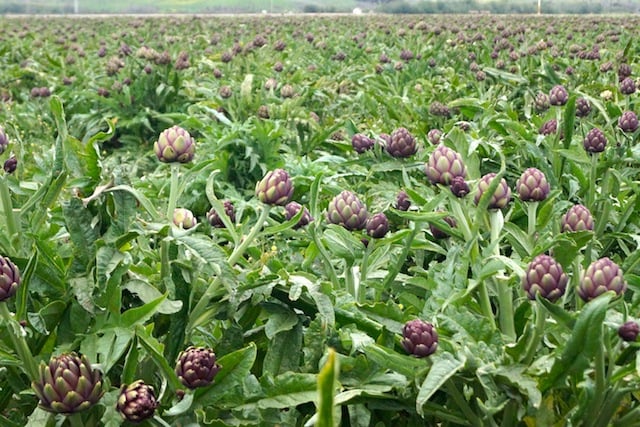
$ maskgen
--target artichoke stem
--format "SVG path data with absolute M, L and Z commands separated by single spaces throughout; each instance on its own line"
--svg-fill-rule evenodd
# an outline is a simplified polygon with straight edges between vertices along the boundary
M 263 204 L 263 209 L 257 221 L 254 226 L 246 237 L 239 246 L 236 247 L 230 256 L 228 262 L 232 267 L 244 253 L 249 246 L 263 227 L 265 222 L 268 218 L 271 206 L 267 204 Z
M 538 202 L 530 202 L 527 204 L 528 212 L 528 233 L 531 238 L 535 241 L 535 237 L 537 220 L 537 214 Z
M 1 302 L 0 305 L 0 316 L 4 321 L 8 333 L 15 350 L 22 363 L 23 369 L 32 381 L 38 378 L 38 369 L 30 350 L 24 338 L 20 333 L 21 327 L 12 316 L 5 302 Z
M 171 167 L 170 190 L 169 199 L 166 216 L 168 220 L 172 219 L 174 211 L 176 207 L 177 203 L 179 188 L 179 170 L 180 166 L 176 163 L 172 163 Z
M 587 197 L 587 207 L 591 212 L 595 212 L 595 194 L 597 175 L 597 170 L 598 158 L 597 154 L 591 154 L 591 174 L 588 192 Z
M 13 210 L 13 206 L 8 186 L 5 177 L 0 177 L 0 201 L 5 218 L 7 230 L 10 240 L 10 241 L 13 246 L 14 238 L 19 237 L 18 229 L 16 221 Z
M 536 352 L 539 343 L 543 335 L 546 318 L 546 312 L 541 308 L 539 303 L 536 301 L 534 305 L 534 314 L 536 319 L 533 333 L 527 347 L 524 359 L 524 365 L 530 365 Z
M 68 416 L 67 417 L 68 420 L 71 427 L 83 427 L 86 425 L 85 424 L 82 418 L 82 413 L 76 413 Z

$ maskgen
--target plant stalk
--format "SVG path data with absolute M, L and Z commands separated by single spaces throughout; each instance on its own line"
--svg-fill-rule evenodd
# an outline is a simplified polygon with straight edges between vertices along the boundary
M 533 306 L 535 318 L 535 324 L 533 334 L 527 346 L 526 351 L 523 362 L 526 365 L 530 365 L 532 362 L 534 357 L 540 341 L 544 333 L 544 329 L 546 320 L 546 312 L 542 308 L 538 302 L 536 301 Z
M 458 407 L 467 418 L 467 419 L 472 425 L 477 427 L 481 427 L 480 419 L 477 414 L 473 411 L 464 397 L 457 388 L 451 381 L 446 381 L 446 391 L 451 397 Z
M 22 368 L 32 381 L 38 377 L 38 368 L 24 337 L 20 333 L 21 327 L 11 314 L 7 306 L 6 302 L 0 302 L 0 316 L 4 321 L 9 336 L 15 350 L 22 363 Z
M 513 309 L 513 297 L 507 278 L 502 279 L 498 278 L 503 275 L 504 271 L 500 270 L 493 279 L 495 284 L 499 307 L 499 321 L 501 331 L 514 342 L 516 338 Z M 491 231 L 491 244 L 493 248 L 493 252 L 495 256 L 500 256 L 500 236 L 504 223 L 503 213 L 499 210 L 493 210 L 489 212 Z
M 0 201 L 5 218 L 7 230 L 12 247 L 14 247 L 14 238 L 19 237 L 19 232 L 15 217 L 13 210 L 13 206 L 9 189 L 6 181 L 6 177 L 2 176 L 4 177 L 0 177 Z
M 179 194 L 179 164 L 171 163 L 170 191 L 166 214 L 166 219 L 171 225 L 172 223 L 173 213 L 176 207 Z M 169 254 L 170 242 L 166 239 L 161 242 L 161 280 L 164 284 L 164 279 L 170 276 Z
M 595 211 L 595 193 L 597 177 L 598 155 L 596 154 L 591 154 L 591 160 L 590 183 L 587 195 L 587 206 L 590 211 L 593 212 Z
M 537 209 L 540 202 L 527 202 L 528 216 L 528 234 L 531 238 L 531 239 L 535 241 L 535 236 L 537 225 Z

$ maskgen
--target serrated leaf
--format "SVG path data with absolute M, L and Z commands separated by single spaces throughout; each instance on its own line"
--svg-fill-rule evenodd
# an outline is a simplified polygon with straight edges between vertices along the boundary
M 465 359 L 460 360 L 456 359 L 452 354 L 444 352 L 440 354 L 436 352 L 432 357 L 432 364 L 428 374 L 420 388 L 418 394 L 416 401 L 416 410 L 420 415 L 424 415 L 424 406 L 435 392 L 436 392 L 452 377 L 461 369 L 464 367 Z
M 415 377 L 423 370 L 427 368 L 427 364 L 425 360 L 417 358 L 414 358 L 408 355 L 402 355 L 377 344 L 371 344 L 363 349 L 364 354 L 366 355 L 368 359 L 382 367 L 399 373 L 410 379 Z

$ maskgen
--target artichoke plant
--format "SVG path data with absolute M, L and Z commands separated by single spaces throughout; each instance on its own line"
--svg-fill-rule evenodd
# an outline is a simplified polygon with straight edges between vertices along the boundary
M 636 131 L 638 127 L 639 123 L 636 114 L 632 111 L 624 111 L 618 120 L 618 125 L 621 130 L 626 133 L 632 133 Z
M 67 414 L 77 413 L 86 409 L 98 402 L 104 393 L 101 374 L 97 369 L 93 369 L 85 355 L 79 356 L 75 353 L 68 353 L 52 357 L 48 364 L 42 363 L 39 367 L 37 379 L 32 382 L 32 386 L 39 401 L 40 407 L 49 412 Z
M 627 321 L 618 328 L 618 334 L 621 339 L 628 342 L 635 342 L 637 338 L 640 333 L 640 326 L 637 322 L 633 321 Z
M 293 228 L 297 228 L 304 227 L 314 220 L 308 209 L 296 202 L 289 202 L 285 207 L 285 216 L 286 220 L 290 220 L 294 217 L 299 213 L 300 209 L 303 209 L 303 213 L 299 220 Z
M 608 291 L 614 291 L 618 296 L 624 293 L 626 289 L 626 282 L 623 276 L 623 272 L 618 265 L 608 258 L 604 257 L 590 264 L 583 276 L 577 291 L 578 295 L 587 302 Z
M 393 131 L 390 137 L 390 139 L 385 148 L 390 155 L 397 158 L 405 158 L 414 155 L 417 151 L 417 143 L 415 137 L 405 128 L 401 127 Z
M 389 229 L 389 223 L 388 219 L 384 213 L 380 212 L 375 214 L 368 218 L 366 225 L 366 231 L 368 235 L 374 238 L 380 238 L 385 236 Z
M 215 377 L 221 368 L 217 361 L 215 353 L 210 349 L 202 347 L 195 347 L 191 346 L 179 354 L 175 368 L 175 372 L 182 384 L 190 389 L 207 386 L 213 382 Z
M 329 223 L 340 225 L 349 230 L 361 230 L 365 227 L 368 217 L 368 213 L 366 207 L 355 194 L 348 190 L 344 190 L 338 195 L 334 197 L 327 207 L 326 217 Z
M 508 205 L 511 199 L 511 191 L 505 179 L 501 178 L 500 182 L 490 198 L 488 209 L 501 209 Z M 495 173 L 488 173 L 481 178 L 478 184 L 478 188 L 474 198 L 474 203 L 478 205 L 483 195 L 489 188 L 496 175 Z
M 604 151 L 607 144 L 607 138 L 601 130 L 597 128 L 592 128 L 587 134 L 583 141 L 583 145 L 585 150 L 590 153 L 599 153 Z
M 276 169 L 267 173 L 262 180 L 257 183 L 255 193 L 258 199 L 262 202 L 271 205 L 277 205 L 284 206 L 289 202 L 293 194 L 294 188 L 288 173 L 282 169 Z
M 185 208 L 176 208 L 173 213 L 173 217 L 172 219 L 175 226 L 186 230 L 195 227 L 197 224 L 197 220 L 191 211 Z
M 438 184 L 449 185 L 454 177 L 466 178 L 466 168 L 464 163 L 460 154 L 444 145 L 439 145 L 431 154 L 425 166 L 425 173 L 432 184 Z
M 521 175 L 516 184 L 516 191 L 521 200 L 527 202 L 538 202 L 546 199 L 550 191 L 550 186 L 543 172 L 535 168 L 528 168 Z
M 544 254 L 542 254 L 535 257 L 528 266 L 522 281 L 522 286 L 529 299 L 534 300 L 537 294 L 553 303 L 565 293 L 568 277 L 564 272 L 560 264 L 551 257 Z
M 416 319 L 406 322 L 402 330 L 403 334 L 402 345 L 408 353 L 416 357 L 425 357 L 431 355 L 437 350 L 438 344 L 438 336 L 437 332 L 432 324 L 419 319 Z
M 160 161 L 169 163 L 173 162 L 186 163 L 191 162 L 195 153 L 195 141 L 186 130 L 176 125 L 163 131 L 159 136 L 158 140 L 154 144 L 154 151 L 157 157 Z
M 218 214 L 212 207 L 206 214 L 207 220 L 212 227 L 219 228 L 224 228 L 225 226 L 222 220 Z M 236 221 L 235 215 L 235 211 L 234 206 L 230 200 L 226 200 L 223 202 L 224 212 L 229 218 L 232 223 Z
M 550 106 L 549 97 L 548 95 L 542 92 L 538 92 L 536 95 L 534 99 L 534 106 L 537 111 L 542 112 L 548 110 Z
M 577 204 L 570 208 L 561 219 L 561 230 L 564 232 L 574 232 L 588 230 L 593 230 L 594 225 L 592 216 L 588 208 L 583 205 Z
M 8 146 L 9 142 L 8 138 L 3 128 L 1 126 L 0 128 L 0 154 L 4 153 Z
M 372 149 L 375 143 L 375 141 L 365 135 L 361 134 L 354 134 L 351 140 L 353 149 L 359 154 L 361 154 L 368 150 Z
M 555 106 L 562 106 L 566 104 L 569 96 L 567 90 L 561 85 L 556 85 L 550 90 L 549 97 L 549 101 L 550 105 Z
M 437 129 L 434 128 L 429 131 L 427 135 L 427 139 L 434 145 L 438 145 L 440 142 L 443 134 L 441 130 Z
M 541 126 L 539 130 L 539 134 L 544 135 L 552 135 L 557 133 L 557 120 L 555 119 L 550 119 Z
M 18 267 L 7 257 L 0 256 L 0 302 L 7 300 L 15 295 L 21 282 L 21 276 Z
M 145 384 L 142 380 L 138 380 L 128 385 L 122 385 L 116 406 L 119 413 L 127 420 L 134 423 L 138 423 L 152 417 L 158 405 L 153 388 L 149 385 Z

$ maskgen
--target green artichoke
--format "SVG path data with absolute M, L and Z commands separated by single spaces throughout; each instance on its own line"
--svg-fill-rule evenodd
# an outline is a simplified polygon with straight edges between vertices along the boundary
M 426 322 L 419 319 L 414 319 L 405 324 L 402 331 L 403 333 L 402 345 L 408 353 L 416 357 L 425 357 L 431 355 L 437 350 L 438 344 L 438 336 L 437 332 L 431 323 Z
M 176 363 L 175 372 L 183 385 L 190 389 L 207 386 L 213 382 L 215 377 L 222 367 L 217 363 L 215 353 L 210 349 L 202 347 L 194 347 L 192 346 L 181 352 Z
M 562 296 L 565 292 L 568 281 L 568 276 L 564 273 L 561 265 L 551 257 L 544 254 L 542 254 L 535 257 L 528 266 L 522 281 L 522 286 L 529 299 L 534 300 L 537 294 L 546 299 L 553 302 Z
M 451 181 L 456 177 L 466 178 L 466 168 L 464 163 L 460 154 L 444 145 L 441 144 L 432 152 L 425 166 L 425 173 L 431 183 L 436 184 L 450 185 Z
M 488 207 L 488 209 L 501 209 L 508 205 L 511 199 L 511 191 L 505 179 L 501 178 L 500 182 L 495 191 L 491 196 Z M 490 173 L 483 176 L 478 183 L 478 188 L 474 198 L 474 202 L 477 206 L 484 193 L 487 191 L 496 175 L 495 173 Z
M 160 161 L 169 163 L 173 162 L 186 163 L 191 162 L 195 153 L 195 142 L 188 132 L 184 129 L 178 126 L 174 126 L 163 131 L 154 145 L 154 150 L 157 157 Z
M 366 207 L 355 194 L 348 190 L 344 190 L 332 200 L 329 204 L 326 214 L 327 219 L 329 223 L 340 225 L 349 230 L 361 230 L 365 227 L 368 217 L 368 213 Z
M 50 359 L 49 364 L 41 363 L 38 378 L 32 382 L 32 386 L 39 401 L 40 407 L 49 412 L 67 414 L 77 413 L 86 409 L 98 402 L 104 393 L 100 371 L 93 369 L 85 355 L 79 356 L 75 353 L 67 353 L 59 356 L 55 356 Z
M 0 302 L 4 301 L 14 296 L 21 282 L 21 276 L 18 267 L 7 257 L 0 256 Z
M 191 211 L 185 208 L 175 208 L 173 215 L 173 222 L 175 226 L 186 230 L 195 227 L 197 224 L 197 220 Z
M 527 202 L 538 202 L 546 199 L 550 191 L 550 186 L 543 172 L 535 168 L 527 168 L 522 174 L 516 184 L 516 190 L 521 200 Z
M 623 276 L 623 273 L 619 266 L 607 257 L 605 257 L 593 262 L 587 269 L 583 276 L 577 291 L 580 297 L 587 302 L 608 291 L 613 291 L 618 295 L 622 295 L 626 289 L 627 285 Z
M 294 189 L 293 184 L 287 172 L 282 169 L 276 169 L 267 173 L 262 180 L 257 183 L 255 191 L 257 198 L 262 202 L 271 205 L 279 205 L 284 206 L 289 202 L 293 194 Z
M 116 407 L 119 413 L 127 420 L 134 423 L 138 423 L 153 416 L 158 405 L 153 388 L 149 385 L 145 384 L 142 380 L 138 380 L 128 385 L 122 385 L 119 397 L 118 398 Z

